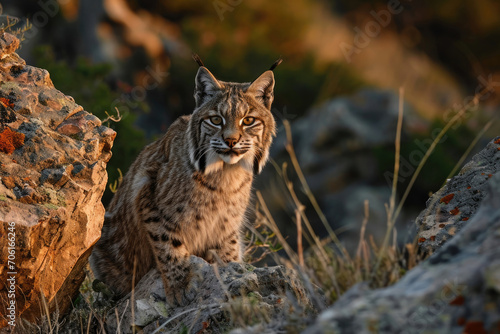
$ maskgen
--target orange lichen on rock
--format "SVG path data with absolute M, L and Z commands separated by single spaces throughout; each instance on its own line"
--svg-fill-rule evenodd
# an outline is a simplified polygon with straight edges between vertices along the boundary
M 449 203 L 454 197 L 454 193 L 450 193 L 452 194 L 449 194 L 440 199 L 440 203 L 442 203 L 449 204 Z
M 16 149 L 24 145 L 25 134 L 24 134 L 13 131 L 9 128 L 5 128 L 5 130 L 0 133 L 0 152 L 11 154 Z
M 431 236 L 430 239 L 431 241 L 435 241 L 436 237 L 437 236 Z
M 471 189 L 471 186 L 468 186 L 467 189 Z
M 12 189 L 16 186 L 15 179 L 13 176 L 6 176 L 2 177 L 2 182 L 7 189 Z
M 454 305 L 459 306 L 464 304 L 465 300 L 465 298 L 461 295 L 459 295 L 448 304 L 450 305 Z
M 422 237 L 418 239 L 418 242 L 421 243 L 427 241 L 425 240 L 427 239 Z
M 469 217 L 465 217 L 461 220 L 464 221 L 468 221 L 469 219 Z
M 484 328 L 483 323 L 482 321 L 468 321 L 465 325 L 464 332 L 462 333 L 473 334 L 487 334 L 487 332 Z
M 497 144 L 500 144 L 500 138 L 498 139 L 493 143 Z
M 0 97 L 0 105 L 1 103 L 4 107 L 8 107 L 13 108 L 14 106 L 14 105 L 9 99 L 2 97 Z
M 454 209 L 450 211 L 450 214 L 453 215 L 457 215 L 460 211 L 458 207 L 455 207 Z

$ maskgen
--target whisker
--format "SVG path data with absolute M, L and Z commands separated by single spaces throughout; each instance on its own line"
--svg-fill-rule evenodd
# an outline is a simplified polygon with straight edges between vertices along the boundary
M 208 143 L 203 143 L 202 145 L 198 146 L 198 147 L 195 152 L 194 158 L 196 159 L 194 160 L 198 160 L 200 159 L 202 155 L 204 155 L 209 147 L 210 144 Z
M 221 142 L 220 138 L 211 138 L 208 142 L 204 142 L 197 147 L 195 153 L 194 158 L 197 162 L 203 155 L 207 154 L 208 150 L 211 149 L 214 151 L 230 149 L 225 143 Z M 244 154 L 253 149 L 253 154 L 255 158 L 262 155 L 261 149 L 255 146 L 252 140 L 249 139 L 238 142 L 239 146 L 233 148 L 241 152 L 239 154 Z M 256 149 L 252 148 L 256 147 Z

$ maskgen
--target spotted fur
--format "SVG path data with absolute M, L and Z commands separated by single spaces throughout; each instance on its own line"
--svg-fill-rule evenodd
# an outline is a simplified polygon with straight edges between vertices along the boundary
M 169 303 L 184 303 L 184 292 L 192 287 L 196 271 L 188 260 L 191 255 L 203 257 L 208 261 L 219 260 L 224 263 L 242 260 L 242 244 L 240 235 L 249 201 L 253 176 L 261 171 L 268 158 L 272 138 L 275 133 L 275 122 L 270 110 L 273 99 L 274 77 L 272 71 L 267 71 L 252 83 L 237 83 L 219 81 L 203 66 L 197 71 L 195 94 L 196 107 L 191 115 L 181 117 L 174 122 L 162 138 L 144 148 L 124 178 L 107 211 L 101 238 L 95 247 L 91 259 L 94 274 L 121 295 L 131 291 L 134 271 L 136 283 L 154 266 L 161 274 Z

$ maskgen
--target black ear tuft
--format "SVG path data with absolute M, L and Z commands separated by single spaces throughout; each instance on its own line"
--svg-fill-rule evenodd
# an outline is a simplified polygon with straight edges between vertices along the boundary
M 204 66 L 204 65 L 201 59 L 198 55 L 199 54 L 193 53 L 192 56 L 193 60 L 201 67 Z
M 283 62 L 283 59 L 280 57 L 279 59 L 275 61 L 269 70 L 272 71 Z

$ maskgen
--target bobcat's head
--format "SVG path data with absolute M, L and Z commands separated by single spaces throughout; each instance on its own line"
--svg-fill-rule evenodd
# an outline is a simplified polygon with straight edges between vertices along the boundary
M 196 107 L 191 117 L 188 130 L 190 158 L 196 169 L 207 174 L 223 168 L 224 164 L 239 164 L 244 168 L 256 174 L 261 171 L 268 158 L 272 138 L 275 134 L 275 122 L 271 112 L 271 105 L 273 101 L 274 77 L 272 70 L 264 72 L 261 76 L 251 83 L 237 83 L 218 81 L 205 66 L 200 66 L 195 81 L 196 86 L 194 95 L 196 103 Z

